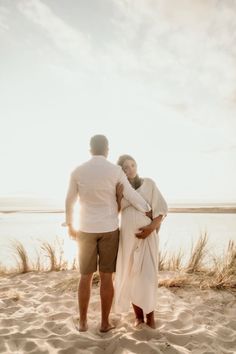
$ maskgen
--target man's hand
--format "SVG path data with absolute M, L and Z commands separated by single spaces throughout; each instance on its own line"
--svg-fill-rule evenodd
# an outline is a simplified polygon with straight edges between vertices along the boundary
M 152 220 L 153 220 L 153 217 L 152 210 L 149 211 L 144 214 Z
M 73 227 L 72 225 L 68 225 L 68 233 L 71 239 L 76 240 L 77 238 L 77 232 Z
M 123 197 L 123 192 L 124 188 L 123 184 L 119 183 L 117 183 L 116 188 L 116 198 L 118 206 L 118 211 L 122 210 L 121 209 L 121 201 Z
M 120 202 L 123 197 L 123 194 L 124 188 L 123 184 L 119 183 L 117 183 L 116 188 L 116 197 L 118 202 Z
M 140 228 L 138 229 L 142 232 L 138 233 L 135 234 L 137 238 L 142 239 L 144 239 L 148 237 L 155 229 L 154 229 L 152 224 L 150 224 L 148 225 Z

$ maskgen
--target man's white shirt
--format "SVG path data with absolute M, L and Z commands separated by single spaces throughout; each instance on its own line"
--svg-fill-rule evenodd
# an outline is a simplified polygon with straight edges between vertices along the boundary
M 110 162 L 103 155 L 95 155 L 88 161 L 76 168 L 72 173 L 66 199 L 66 224 L 73 224 L 73 207 L 78 198 L 79 200 L 80 209 L 79 216 L 79 230 L 84 232 L 97 233 L 111 232 L 117 229 L 119 225 L 118 220 L 118 207 L 116 199 L 116 187 L 117 183 L 122 183 L 124 187 L 123 195 L 135 208 L 145 213 L 151 209 L 147 202 L 133 189 L 121 167 Z

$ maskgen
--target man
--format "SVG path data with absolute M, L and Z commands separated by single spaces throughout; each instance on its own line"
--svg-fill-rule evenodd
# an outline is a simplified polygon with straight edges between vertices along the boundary
M 112 275 L 115 269 L 119 238 L 118 219 L 118 206 L 116 200 L 116 186 L 119 182 L 124 186 L 123 194 L 126 199 L 139 210 L 148 214 L 150 207 L 142 197 L 132 188 L 120 166 L 111 163 L 106 159 L 108 155 L 108 139 L 103 135 L 94 135 L 90 141 L 90 151 L 93 158 L 78 167 L 72 172 L 66 199 L 66 223 L 68 227 L 68 233 L 74 239 L 78 239 L 79 247 L 79 263 L 81 276 L 79 284 L 78 297 L 80 317 L 79 322 L 79 331 L 85 331 L 88 329 L 87 320 L 87 313 L 90 296 L 91 285 L 93 273 L 97 271 L 97 260 L 99 257 L 99 270 L 101 283 L 100 290 L 102 316 L 100 330 L 102 332 L 106 332 L 113 328 L 109 322 L 109 315 L 112 303 L 114 290 L 113 288 Z M 80 206 L 79 229 L 78 233 L 73 227 L 73 207 L 78 197 Z

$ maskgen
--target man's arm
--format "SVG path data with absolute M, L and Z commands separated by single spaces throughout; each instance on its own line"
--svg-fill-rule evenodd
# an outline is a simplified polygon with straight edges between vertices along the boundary
M 137 209 L 140 211 L 145 213 L 150 211 L 151 209 L 151 207 L 149 205 L 143 198 L 140 194 L 136 192 L 130 184 L 125 174 L 121 168 L 121 170 L 119 178 L 119 183 L 121 183 L 122 184 L 124 188 L 123 193 L 124 197 Z
M 66 225 L 68 226 L 73 224 L 73 208 L 78 196 L 78 190 L 76 181 L 72 172 L 70 179 L 69 187 L 67 193 L 65 204 L 66 221 Z

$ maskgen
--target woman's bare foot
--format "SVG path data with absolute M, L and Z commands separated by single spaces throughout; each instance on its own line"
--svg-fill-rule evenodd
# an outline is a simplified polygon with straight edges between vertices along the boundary
M 115 326 L 108 323 L 109 324 L 103 325 L 101 325 L 100 330 L 100 332 L 104 333 L 108 332 L 113 329 L 115 328 Z
M 134 327 L 138 327 L 141 323 L 144 323 L 144 317 L 143 310 L 141 308 L 134 304 L 132 304 L 134 310 L 135 316 L 135 318 Z
M 138 327 L 140 324 L 144 323 L 144 319 L 142 318 L 136 318 L 134 323 L 134 327 Z
M 146 315 L 146 323 L 150 328 L 155 329 L 156 327 L 154 317 L 154 311 Z
M 155 321 L 147 321 L 146 323 L 150 328 L 155 329 L 156 329 Z

